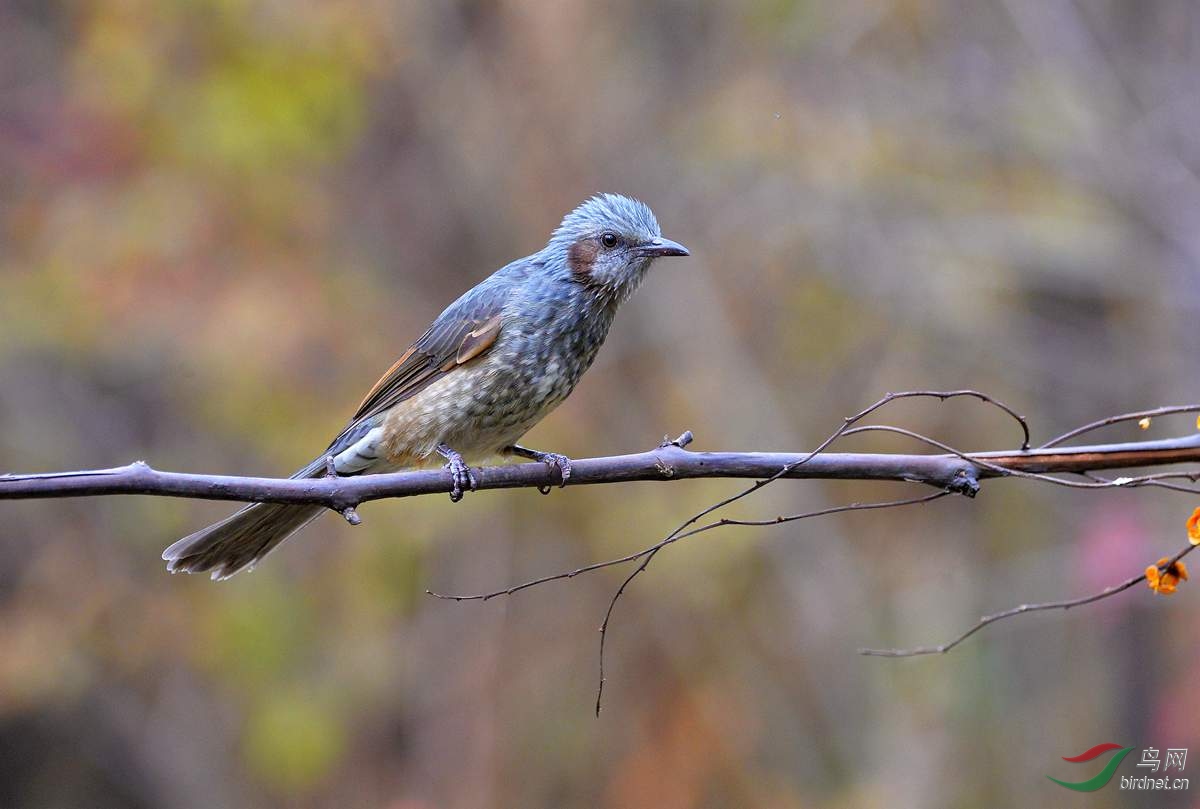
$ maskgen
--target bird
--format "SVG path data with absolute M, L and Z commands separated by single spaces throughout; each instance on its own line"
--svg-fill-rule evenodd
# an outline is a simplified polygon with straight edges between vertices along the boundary
M 351 476 L 436 466 L 444 460 L 453 480 L 450 500 L 457 502 L 478 484 L 471 466 L 493 457 L 514 457 L 539 461 L 558 469 L 562 486 L 571 476 L 571 461 L 566 455 L 526 448 L 516 442 L 570 394 L 605 340 L 618 308 L 633 294 L 656 258 L 690 255 L 684 246 L 663 236 L 655 215 L 647 205 L 627 196 L 597 193 L 566 215 L 540 251 L 505 265 L 450 304 L 408 348 L 367 394 L 348 424 L 315 459 L 291 477 Z M 320 515 L 326 506 L 256 503 L 175 542 L 161 554 L 170 572 L 208 573 L 217 581 L 254 567 L 263 557 Z

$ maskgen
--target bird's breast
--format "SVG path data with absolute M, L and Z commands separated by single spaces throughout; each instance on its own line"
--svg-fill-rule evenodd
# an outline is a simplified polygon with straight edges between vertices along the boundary
M 439 443 L 446 443 L 470 459 L 491 455 L 518 439 L 568 396 L 591 363 L 607 333 L 607 320 L 595 318 L 571 328 L 564 324 L 535 320 L 507 325 L 490 351 L 439 378 L 411 398 L 394 406 L 386 415 L 383 426 L 383 449 L 394 464 L 409 465 L 410 460 L 428 457 Z

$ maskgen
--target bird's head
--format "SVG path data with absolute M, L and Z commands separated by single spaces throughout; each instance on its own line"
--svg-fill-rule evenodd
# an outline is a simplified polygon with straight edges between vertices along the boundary
M 634 291 L 649 266 L 655 258 L 667 256 L 689 256 L 689 251 L 680 244 L 663 237 L 658 222 L 649 207 L 634 199 L 612 194 L 603 194 L 593 197 L 568 214 L 553 235 L 547 249 L 568 274 L 570 280 L 584 285 L 619 303 Z

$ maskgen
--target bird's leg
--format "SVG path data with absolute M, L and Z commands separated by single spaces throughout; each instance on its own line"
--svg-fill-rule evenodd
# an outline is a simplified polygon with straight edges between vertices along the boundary
M 534 450 L 514 444 L 502 450 L 507 454 L 542 462 L 553 468 L 558 468 L 561 477 L 560 488 L 564 486 L 572 474 L 572 462 L 567 456 L 557 453 Z
M 450 471 L 453 477 L 453 488 L 450 494 L 451 502 L 458 502 L 464 496 L 464 487 L 474 491 L 478 488 L 478 482 L 473 471 L 468 467 L 459 453 L 445 444 L 441 443 L 436 446 L 436 451 L 447 460 L 446 468 Z

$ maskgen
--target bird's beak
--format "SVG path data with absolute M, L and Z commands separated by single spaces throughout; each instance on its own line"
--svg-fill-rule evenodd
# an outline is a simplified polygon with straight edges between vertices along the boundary
M 640 255 L 653 258 L 668 256 L 689 256 L 690 252 L 682 245 L 669 239 L 659 237 L 641 245 L 639 249 Z

